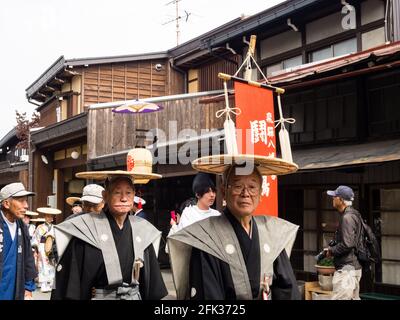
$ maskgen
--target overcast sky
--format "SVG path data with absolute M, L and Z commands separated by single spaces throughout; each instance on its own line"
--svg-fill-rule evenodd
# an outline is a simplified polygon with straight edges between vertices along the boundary
M 175 23 L 163 24 L 175 18 L 175 4 L 165 5 L 172 0 L 9 0 L 4 0 L 0 9 L 0 30 L 1 48 L 0 52 L 1 72 L 0 80 L 1 108 L 0 140 L 15 124 L 15 110 L 31 114 L 36 107 L 28 103 L 25 97 L 25 89 L 32 83 L 57 59 L 62 55 L 67 59 L 164 51 L 176 45 Z M 184 10 L 191 13 L 188 20 L 180 19 L 180 43 L 187 41 L 244 14 L 251 15 L 284 1 L 280 0 L 181 0 L 179 4 L 179 14 L 184 16 Z

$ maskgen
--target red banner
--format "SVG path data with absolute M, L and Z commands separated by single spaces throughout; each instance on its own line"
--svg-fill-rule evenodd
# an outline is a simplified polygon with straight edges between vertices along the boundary
M 238 140 L 238 150 L 239 154 L 243 153 L 267 156 L 271 155 L 276 156 L 276 141 L 275 134 L 274 113 L 273 92 L 264 88 L 260 88 L 242 83 L 234 82 L 235 96 L 235 106 L 241 110 L 241 114 L 236 116 L 236 128 L 239 129 L 237 138 Z M 257 215 L 267 215 L 278 216 L 278 201 L 277 180 L 277 176 L 263 176 L 262 187 L 262 194 L 260 203 L 254 214 Z

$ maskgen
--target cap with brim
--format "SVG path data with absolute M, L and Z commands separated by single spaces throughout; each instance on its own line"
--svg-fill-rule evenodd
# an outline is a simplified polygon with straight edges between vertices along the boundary
M 39 213 L 31 211 L 28 211 L 28 209 L 25 213 L 25 215 L 32 216 L 38 216 L 39 214 Z
M 298 166 L 294 163 L 273 157 L 256 155 L 247 154 L 229 155 L 224 154 L 220 155 L 207 156 L 196 159 L 192 162 L 192 167 L 198 171 L 216 174 L 223 174 L 230 166 L 235 165 L 241 166 L 254 164 L 254 165 L 258 170 L 261 175 L 284 175 L 296 172 L 298 170 Z
M 47 221 L 43 218 L 35 218 L 30 220 L 32 222 L 43 222 Z
M 39 213 L 46 214 L 57 215 L 62 213 L 62 211 L 54 208 L 44 207 L 40 207 L 42 208 L 37 208 L 37 210 Z
M 329 196 L 334 197 L 339 197 L 343 199 L 343 200 L 352 201 L 354 200 L 354 192 L 350 187 L 341 185 L 343 186 L 339 186 L 336 190 L 328 190 L 327 193 Z
M 26 196 L 32 196 L 36 194 L 33 192 L 27 191 L 22 183 L 12 183 L 7 185 L 0 190 L 0 202 L 9 198 L 21 197 Z
M 72 206 L 76 203 L 74 202 L 80 201 L 81 198 L 77 197 L 70 197 L 66 198 L 66 203 L 71 206 Z
M 327 194 L 332 197 L 336 197 L 337 195 L 335 191 L 333 191 L 329 190 L 328 192 L 327 190 Z
M 91 202 L 89 203 L 97 204 L 101 203 L 103 200 L 103 198 L 101 197 L 94 196 L 90 195 L 86 195 L 79 199 L 82 201 Z

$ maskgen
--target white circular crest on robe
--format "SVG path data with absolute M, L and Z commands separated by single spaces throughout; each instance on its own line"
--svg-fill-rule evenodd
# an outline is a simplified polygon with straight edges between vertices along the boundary
M 195 287 L 192 287 L 191 290 L 191 298 L 195 297 L 195 296 L 197 292 Z
M 265 243 L 263 247 L 265 252 L 268 253 L 270 253 L 271 250 L 269 245 L 266 243 Z
M 136 238 L 136 241 L 140 243 L 142 240 L 138 235 Z
M 235 248 L 234 245 L 230 244 L 228 244 L 227 246 L 226 244 L 225 250 L 229 255 L 233 254 L 235 252 Z
M 57 272 L 60 272 L 62 270 L 62 266 L 60 263 L 57 267 Z
M 105 242 L 106 241 L 108 240 L 108 236 L 106 234 L 102 234 L 100 238 L 101 238 L 101 240 Z

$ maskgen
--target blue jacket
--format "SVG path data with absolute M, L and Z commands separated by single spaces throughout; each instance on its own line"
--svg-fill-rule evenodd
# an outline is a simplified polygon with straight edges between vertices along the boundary
M 24 300 L 25 290 L 35 290 L 34 280 L 37 275 L 31 246 L 30 242 L 28 229 L 21 219 L 17 219 L 17 232 L 16 234 L 17 244 L 16 272 L 10 272 L 11 275 L 15 277 L 15 289 L 14 300 Z M 4 255 L 3 251 L 4 241 L 4 230 L 5 222 L 2 215 L 0 213 L 0 282 L 3 278 L 4 262 Z

